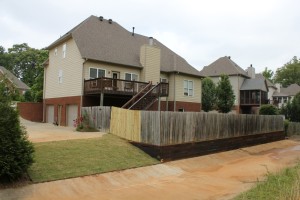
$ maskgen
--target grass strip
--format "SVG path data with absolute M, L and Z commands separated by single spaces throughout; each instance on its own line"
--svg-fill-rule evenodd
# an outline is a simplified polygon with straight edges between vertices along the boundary
M 95 174 L 112 171 L 138 167 L 156 164 L 160 162 L 159 161 L 151 157 L 139 149 L 122 139 L 110 134 L 107 134 L 100 138 L 73 140 L 39 143 L 34 144 L 35 146 L 35 162 L 29 170 L 29 175 L 33 182 L 43 182 L 82 176 Z
M 274 173 L 269 173 L 265 182 L 258 183 L 255 187 L 248 191 L 242 194 L 235 198 L 235 200 L 264 200 L 262 199 L 269 200 L 300 200 L 300 162 L 294 167 L 288 168 L 278 173 L 272 174 Z

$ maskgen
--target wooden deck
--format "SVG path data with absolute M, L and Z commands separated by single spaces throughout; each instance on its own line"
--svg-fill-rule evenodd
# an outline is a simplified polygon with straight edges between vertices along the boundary
M 84 95 L 92 95 L 104 93 L 104 94 L 108 94 L 125 95 L 132 96 L 138 93 L 144 89 L 149 83 L 145 82 L 135 81 L 131 81 L 120 79 L 115 79 L 103 77 L 101 78 L 86 80 L 84 80 Z M 161 83 L 160 92 L 160 96 L 164 97 L 168 96 L 168 83 Z

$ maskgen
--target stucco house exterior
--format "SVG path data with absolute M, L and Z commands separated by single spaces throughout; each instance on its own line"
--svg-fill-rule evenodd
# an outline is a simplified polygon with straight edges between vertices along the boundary
M 66 126 L 73 126 L 73 120 L 80 116 L 80 108 L 84 106 L 115 106 L 133 109 L 138 109 L 176 111 L 201 111 L 201 74 L 184 59 L 157 40 L 151 37 L 147 37 L 127 30 L 111 19 L 105 19 L 102 17 L 90 16 L 46 48 L 49 50 L 49 60 L 45 62 L 44 79 L 44 121 Z
M 17 78 L 17 77 L 4 67 L 2 66 L 0 66 L 0 79 L 3 78 L 5 78 L 7 80 L 6 85 L 6 87 L 13 90 L 17 89 L 20 94 L 23 95 L 26 91 L 30 90 L 30 87 L 28 86 L 23 82 Z
M 245 70 L 238 65 L 228 56 L 225 56 L 218 59 L 209 65 L 204 67 L 200 72 L 203 76 L 210 77 L 216 85 L 219 82 L 221 75 L 228 75 L 231 84 L 234 92 L 235 97 L 235 101 L 234 106 L 231 111 L 234 113 L 246 113 L 244 114 L 256 113 L 260 105 L 268 103 L 268 91 L 269 91 L 266 79 L 259 76 L 256 77 L 255 70 L 252 65 Z

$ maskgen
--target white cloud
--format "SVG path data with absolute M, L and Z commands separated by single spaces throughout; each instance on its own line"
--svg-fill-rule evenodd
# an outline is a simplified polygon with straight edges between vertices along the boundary
M 72 0 L 62 0 L 58 1 L 48 0 L 41 1 L 37 0 L 29 0 L 23 1 L 11 0 L 0 2 L 0 44 L 6 48 L 10 47 L 14 44 L 26 42 L 32 47 L 41 48 L 48 45 L 82 21 L 91 15 L 103 16 L 107 18 L 112 18 L 129 31 L 134 25 L 136 32 L 148 36 L 152 36 L 186 59 L 190 64 L 199 69 L 209 64 L 221 56 L 230 55 L 235 62 L 244 68 L 252 64 L 260 71 L 267 67 L 274 70 L 290 60 L 294 56 L 300 56 L 300 29 L 299 25 L 300 17 L 298 10 L 300 3 L 296 0 L 246 0 L 242 1 L 238 0 L 196 0 L 182 1 L 176 0 L 172 1 L 168 0 L 162 1 L 158 0 L 146 1 L 131 0 L 123 1 L 113 0 L 109 1 L 97 0 L 76 1 Z

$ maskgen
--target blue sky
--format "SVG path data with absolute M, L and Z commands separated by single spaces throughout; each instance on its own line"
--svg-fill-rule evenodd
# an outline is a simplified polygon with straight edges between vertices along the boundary
M 300 15 L 299 11 L 300 1 L 294 0 L 208 0 L 188 0 L 184 1 L 170 0 L 161 1 L 157 0 L 148 1 L 136 0 L 117 1 L 87 0 L 83 1 L 69 0 L 27 0 L 23 1 L 15 0 L 0 0 L 0 45 L 7 49 L 13 45 L 26 42 L 33 48 L 44 48 L 82 21 L 91 15 L 102 16 L 107 19 L 111 18 L 130 31 L 135 27 L 135 32 L 141 34 L 154 37 L 187 60 L 191 65 L 200 70 L 222 56 L 230 56 L 239 65 L 245 69 L 251 64 L 256 68 L 256 72 L 261 72 L 266 67 L 273 70 L 284 65 L 294 56 L 300 56 Z

